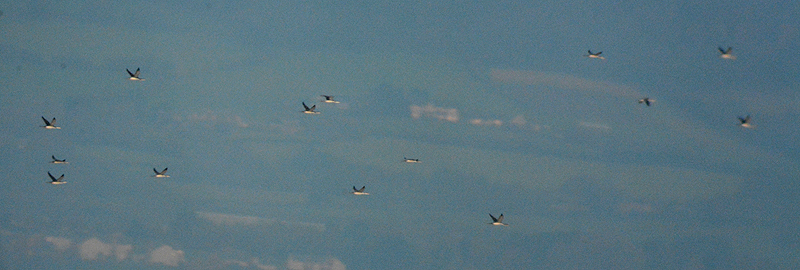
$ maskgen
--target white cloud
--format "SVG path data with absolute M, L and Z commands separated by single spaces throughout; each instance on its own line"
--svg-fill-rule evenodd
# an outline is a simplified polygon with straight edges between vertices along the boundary
M 230 112 L 208 110 L 201 113 L 194 113 L 184 116 L 177 114 L 172 114 L 172 119 L 184 125 L 187 121 L 193 124 L 201 124 L 207 127 L 222 125 L 230 125 L 242 128 L 246 128 L 250 126 L 249 124 L 245 122 L 241 116 L 234 114 Z
M 156 249 L 151 252 L 151 256 L 149 262 L 154 263 L 159 263 L 170 266 L 178 266 L 180 262 L 184 262 L 184 252 L 180 250 L 176 250 L 166 244 Z
M 610 82 L 592 80 L 571 75 L 566 74 L 523 70 L 512 70 L 492 69 L 490 72 L 490 78 L 495 81 L 506 83 L 514 83 L 528 85 L 541 85 L 573 90 L 591 91 L 626 96 L 638 96 L 637 91 L 631 87 Z
M 238 266 L 242 268 L 251 268 L 251 266 L 261 270 L 276 270 L 279 268 L 273 265 L 261 264 L 258 258 L 253 258 L 251 262 L 242 261 L 238 260 L 228 260 L 224 261 L 223 266 L 223 267 L 228 268 L 229 265 L 234 265 Z
M 98 259 L 101 255 L 105 256 L 109 256 L 112 254 L 113 246 L 109 244 L 104 243 L 96 238 L 92 238 L 79 245 L 79 251 L 80 255 L 83 260 L 94 260 Z
M 209 221 L 215 225 L 220 226 L 262 226 L 267 225 L 267 226 L 279 224 L 287 227 L 308 229 L 318 231 L 325 231 L 325 225 L 320 223 L 300 222 L 280 221 L 276 219 L 272 219 L 250 216 L 227 214 L 197 211 L 196 213 L 198 217 Z
M 263 270 L 277 270 L 278 268 L 276 266 L 268 265 L 256 265 L 257 268 Z
M 227 260 L 223 263 L 226 265 L 235 265 L 241 267 L 249 267 L 250 264 L 247 262 L 236 260 Z
M 133 245 L 128 245 L 108 244 L 103 242 L 97 238 L 94 237 L 85 241 L 79 245 L 79 252 L 82 259 L 87 260 L 93 260 L 100 259 L 101 257 L 107 257 L 113 255 L 120 261 L 127 259 L 133 249 Z M 48 242 L 59 241 L 63 244 L 63 240 L 70 241 L 65 239 L 61 240 L 53 237 L 53 241 L 46 239 Z
M 246 226 L 252 226 L 262 224 L 272 224 L 277 221 L 274 219 L 269 219 L 261 218 L 253 216 L 247 216 L 227 214 L 206 212 L 200 212 L 196 212 L 198 217 L 205 219 L 218 226 L 222 225 L 229 226 L 233 225 Z
M 53 244 L 58 251 L 63 251 L 71 247 L 72 243 L 70 239 L 59 237 L 51 237 L 49 236 L 45 238 L 46 241 Z
M 477 125 L 482 125 L 497 126 L 501 126 L 503 123 L 503 121 L 497 119 L 491 120 L 477 119 L 473 119 L 469 121 L 470 124 Z
M 459 113 L 457 109 L 451 108 L 436 107 L 429 104 L 424 106 L 420 106 L 414 105 L 410 106 L 411 114 L 412 118 L 417 119 L 423 116 L 426 116 L 455 123 L 459 121 Z
M 134 246 L 130 245 L 115 245 L 115 255 L 118 261 L 121 261 L 126 259 L 131 252 Z
M 345 270 L 346 266 L 342 262 L 337 259 L 333 258 L 329 259 L 322 263 L 318 262 L 303 262 L 290 258 L 286 265 L 288 269 L 293 270 Z
M 598 123 L 580 122 L 578 125 L 581 127 L 594 130 L 603 131 L 610 131 L 612 128 L 610 126 L 603 124 Z
M 256 258 L 254 258 L 252 264 L 261 270 L 276 270 L 279 269 L 275 266 L 271 265 L 260 264 L 260 261 Z
M 527 122 L 523 116 L 521 115 L 519 115 L 517 116 L 511 120 L 511 124 L 519 126 L 524 126 Z

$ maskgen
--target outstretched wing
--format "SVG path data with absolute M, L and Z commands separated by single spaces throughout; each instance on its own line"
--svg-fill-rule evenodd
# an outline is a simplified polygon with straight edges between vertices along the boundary
M 163 174 L 161 175 L 165 174 L 168 168 L 166 168 L 159 173 L 159 174 Z
M 738 118 L 742 124 L 748 123 L 750 121 L 750 117 L 749 115 L 744 118 L 740 117 L 738 117 Z
M 489 215 L 493 221 L 494 222 L 498 222 L 498 219 L 493 216 L 494 215 L 489 214 Z
M 504 216 L 501 212 L 501 214 L 497 219 L 496 221 L 502 223 L 502 222 L 504 218 Z
M 360 192 L 363 192 L 365 190 L 365 186 L 362 186 L 362 188 L 356 191 Z
M 135 77 L 139 77 L 140 73 L 140 68 L 137 68 L 137 69 L 133 75 L 131 76 Z
M 302 103 L 302 104 L 304 108 L 306 111 L 310 111 L 312 109 L 310 108 L 303 102 Z
M 134 77 L 137 75 L 134 75 L 131 71 L 126 68 L 126 70 L 130 77 Z
M 43 121 L 44 121 L 46 126 L 50 126 L 52 124 L 42 116 L 43 117 L 41 117 Z
M 57 181 L 55 177 L 48 171 L 48 175 L 52 181 Z
M 54 118 L 50 121 L 50 125 L 55 126 L 56 122 L 56 118 Z

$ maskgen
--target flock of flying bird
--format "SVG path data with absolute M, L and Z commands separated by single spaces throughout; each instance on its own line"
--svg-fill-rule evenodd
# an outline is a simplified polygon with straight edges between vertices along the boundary
M 732 55 L 732 47 L 725 49 L 719 46 L 720 57 L 724 59 L 735 60 L 736 56 Z M 57 178 L 48 171 L 47 173 L 51 181 L 48 183 L 56 185 L 68 183 L 64 179 L 65 175 L 63 174 Z M 487 224 L 498 226 L 509 226 L 503 222 L 504 216 L 502 213 L 497 217 L 490 214 L 489 215 L 493 222 Z M 56 125 L 56 117 L 49 121 L 43 116 L 41 117 L 45 124 L 42 127 L 46 129 L 62 129 Z M 140 76 L 140 67 L 133 72 L 127 69 L 126 70 L 129 75 L 129 80 L 134 81 L 144 81 Z M 309 114 L 321 114 L 316 109 L 316 105 L 309 106 L 302 102 L 303 109 L 302 113 Z M 751 119 L 750 115 L 743 117 L 738 117 L 741 127 L 750 128 L 754 128 L 750 123 Z M 153 167 L 154 178 L 165 178 L 170 176 L 166 174 L 168 167 L 160 171 Z M 354 185 L 351 194 L 358 195 L 371 195 L 367 192 L 365 192 L 366 186 L 362 186 L 359 190 Z M 341 102 L 334 99 L 334 96 L 328 95 L 320 95 L 324 98 L 323 103 L 337 104 Z M 601 56 L 602 52 L 593 53 L 590 49 L 585 57 L 596 59 L 605 59 L 605 57 Z M 643 104 L 649 107 L 656 100 L 646 97 L 638 100 L 638 103 Z M 65 159 L 57 159 L 53 154 L 51 164 L 69 164 Z M 403 157 L 403 162 L 410 163 L 420 163 L 420 159 L 416 159 Z
M 720 57 L 724 59 L 732 60 L 736 60 L 736 56 L 732 55 L 732 47 L 728 47 L 727 49 L 723 49 L 722 47 L 718 47 L 718 51 L 721 53 Z M 740 126 L 746 128 L 753 128 L 754 126 L 750 124 L 751 117 L 748 115 L 744 117 L 738 117 L 740 122 Z M 588 50 L 588 54 L 584 56 L 589 58 L 605 60 L 605 57 L 601 56 L 602 52 L 593 53 L 591 50 Z M 649 107 L 656 100 L 645 97 L 646 98 L 639 99 L 637 103 L 643 103 Z

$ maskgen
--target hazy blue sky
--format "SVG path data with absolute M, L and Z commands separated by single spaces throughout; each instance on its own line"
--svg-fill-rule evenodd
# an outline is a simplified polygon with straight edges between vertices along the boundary
M 800 42 L 800 4 L 792 1 L 654 1 L 650 2 L 568 1 L 192 1 L 3 1 L 0 8 L 0 269 L 618 269 L 800 269 L 800 145 L 797 134 L 800 117 L 800 66 L 793 55 Z M 489 214 L 504 214 L 508 227 L 489 226 Z M 48 185 L 47 172 L 65 175 L 66 185 Z M 56 118 L 60 130 L 43 130 L 40 117 Z M 129 81 L 125 69 L 141 68 L 143 81 Z M 721 59 L 717 47 L 732 47 L 736 60 Z M 736 118 L 751 114 L 755 128 L 743 129 Z M 301 103 L 316 104 L 319 115 L 301 114 Z M 351 186 L 365 186 L 371 196 L 352 196 Z M 152 178 L 153 170 L 167 167 L 170 178 Z M 321 94 L 334 95 L 340 104 L 323 104 Z M 606 60 L 585 58 L 589 50 L 602 53 Z M 649 107 L 636 102 L 645 96 L 657 101 Z M 51 154 L 70 164 L 49 164 Z M 403 156 L 422 160 L 419 164 L 402 163 Z

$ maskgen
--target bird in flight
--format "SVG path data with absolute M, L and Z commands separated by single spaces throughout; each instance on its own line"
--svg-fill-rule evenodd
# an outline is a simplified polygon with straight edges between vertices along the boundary
M 644 103 L 648 106 L 650 106 L 652 102 L 654 102 L 656 101 L 652 99 L 645 97 L 647 98 L 645 98 L 638 100 L 638 103 Z
M 53 160 L 49 163 L 58 164 L 68 164 L 68 162 L 64 159 L 58 160 L 60 159 L 55 158 L 55 157 L 53 154 L 51 157 Z
M 144 81 L 144 79 L 140 78 L 140 68 L 137 68 L 135 72 L 132 73 L 131 71 L 126 68 L 126 70 L 130 77 L 129 80 L 134 81 Z
M 590 58 L 601 59 L 605 59 L 602 55 L 601 57 L 602 52 L 592 53 L 591 50 L 588 50 L 588 55 L 585 55 Z
M 160 178 L 171 177 L 168 175 L 166 175 L 166 172 L 168 168 L 166 168 L 160 172 L 153 168 L 153 170 L 155 173 L 156 174 L 152 177 Z
M 325 98 L 324 102 L 327 103 L 332 103 L 336 104 L 341 102 L 334 100 L 334 96 L 326 95 L 320 95 Z
M 48 175 L 51 180 L 50 184 L 64 184 L 68 182 L 62 180 L 65 178 L 63 173 L 59 178 L 55 178 L 48 170 Z
M 44 127 L 46 129 L 62 129 L 59 127 L 55 126 L 56 120 L 56 118 L 54 118 L 50 121 L 49 121 L 42 116 L 43 117 L 41 117 L 45 124 L 46 125 L 41 127 Z
M 413 159 L 404 157 L 404 162 L 409 163 L 419 163 L 422 162 L 418 159 Z
M 309 107 L 303 102 L 302 104 L 304 108 L 304 111 L 302 111 L 303 113 L 310 114 L 319 114 L 320 112 L 315 111 L 316 105 Z
M 351 192 L 352 194 L 357 195 L 369 195 L 369 193 L 365 192 L 364 193 L 365 187 L 366 186 L 362 186 L 362 188 L 358 189 L 357 190 L 355 186 L 353 186 L 353 192 Z
M 724 59 L 735 60 L 736 58 L 736 56 L 732 55 L 732 47 L 728 47 L 727 50 L 723 49 L 722 47 L 718 47 L 719 52 L 721 53 L 720 57 Z
M 741 118 L 743 117 L 738 117 L 738 118 L 740 121 L 740 126 L 746 128 L 754 128 L 754 126 L 750 124 L 751 119 L 750 115 L 745 116 L 747 117 Z
M 499 217 L 495 218 L 493 215 L 489 214 L 489 215 L 493 221 L 492 223 L 488 223 L 488 224 L 498 226 L 509 226 L 509 225 L 502 222 L 504 218 L 504 216 L 501 212 L 501 214 Z

